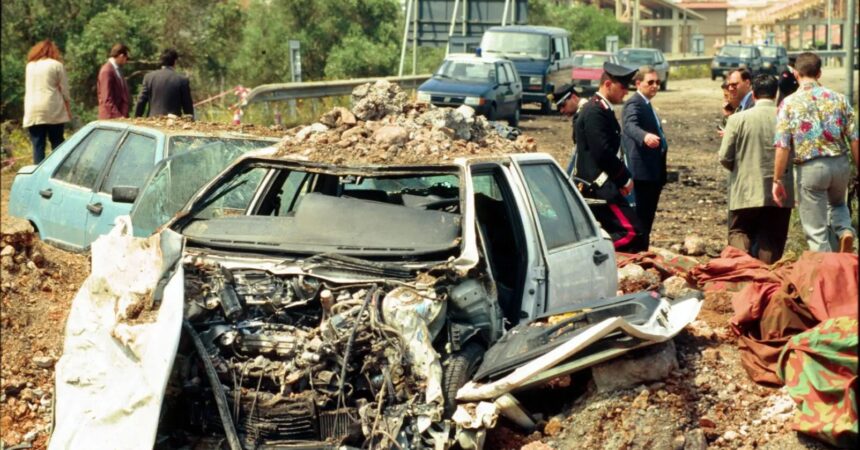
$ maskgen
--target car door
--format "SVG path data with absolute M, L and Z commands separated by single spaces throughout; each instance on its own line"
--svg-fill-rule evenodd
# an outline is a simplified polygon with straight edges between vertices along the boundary
M 88 208 L 95 188 L 123 133 L 124 127 L 113 128 L 96 127 L 79 143 L 57 167 L 53 174 L 39 190 L 40 198 L 38 206 L 41 221 L 40 236 L 43 240 L 50 241 L 60 246 L 80 250 L 86 248 L 85 229 L 90 212 Z
M 85 245 L 89 245 L 93 240 L 109 231 L 114 225 L 114 221 L 117 216 L 129 214 L 132 207 L 132 203 L 113 202 L 112 197 L 112 191 L 114 187 L 132 187 L 141 188 L 144 182 L 162 153 L 157 150 L 164 147 L 164 135 L 130 130 L 123 138 L 97 191 L 93 193 L 88 208 L 90 213 L 87 219 L 85 238 Z
M 511 84 L 508 73 L 505 68 L 503 63 L 496 63 L 497 89 L 498 114 L 499 118 L 511 116 L 513 112 L 512 103 L 513 94 Z
M 502 63 L 502 65 L 510 81 L 510 96 L 509 94 L 510 112 L 512 117 L 518 109 L 521 99 L 522 86 L 521 81 L 512 63 L 508 62 Z
M 614 249 L 610 241 L 602 237 L 596 222 L 579 194 L 573 187 L 556 162 L 539 155 L 515 155 L 519 170 L 530 195 L 530 206 L 540 225 L 540 235 L 547 266 L 547 291 L 546 312 L 564 311 L 590 300 L 614 296 L 617 288 L 617 274 L 615 266 Z

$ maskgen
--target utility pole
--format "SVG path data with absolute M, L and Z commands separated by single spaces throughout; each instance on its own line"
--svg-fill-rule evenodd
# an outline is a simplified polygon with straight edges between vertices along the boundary
M 405 56 L 408 39 L 408 34 L 410 26 L 412 11 L 413 1 L 407 0 L 407 7 L 402 44 L 400 60 L 398 73 L 398 77 L 403 77 L 403 72 Z
M 826 10 L 827 26 L 825 35 L 826 43 L 826 48 L 829 52 L 831 49 L 831 39 L 832 17 L 832 0 L 827 0 Z
M 639 7 L 639 0 L 633 0 L 632 19 L 632 28 L 631 47 L 635 48 L 640 47 L 640 35 L 639 20 L 640 16 Z

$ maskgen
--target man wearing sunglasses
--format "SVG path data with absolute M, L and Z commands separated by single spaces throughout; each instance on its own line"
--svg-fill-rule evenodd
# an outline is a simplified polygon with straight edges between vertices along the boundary
M 632 196 L 634 183 L 620 153 L 621 129 L 611 105 L 622 103 L 636 70 L 605 61 L 598 91 L 582 108 L 575 123 L 576 153 L 573 176 L 575 183 L 585 197 L 606 201 L 600 204 L 591 204 L 591 210 L 612 239 L 616 250 L 634 253 L 647 249 L 638 217 L 628 200 Z
M 659 77 L 653 66 L 641 66 L 633 79 L 637 89 L 624 104 L 622 116 L 622 146 L 626 156 L 626 160 L 636 188 L 636 213 L 642 225 L 643 241 L 646 248 L 650 243 L 650 234 L 662 188 L 666 181 L 667 167 L 666 155 L 668 147 L 660 120 L 651 102 L 659 88 Z

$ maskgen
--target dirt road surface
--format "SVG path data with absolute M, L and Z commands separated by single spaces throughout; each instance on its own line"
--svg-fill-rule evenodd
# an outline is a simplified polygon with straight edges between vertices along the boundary
M 503 421 L 489 435 L 486 448 L 491 449 L 630 449 L 687 449 L 726 448 L 802 449 L 829 448 L 789 430 L 788 421 L 794 405 L 781 390 L 759 386 L 750 380 L 741 367 L 735 338 L 727 326 L 732 310 L 727 295 L 707 298 L 700 319 L 675 339 L 680 366 L 668 379 L 631 389 L 597 394 L 585 373 L 524 396 L 522 400 L 541 420 L 536 431 L 527 433 Z M 62 335 L 70 303 L 89 270 L 88 255 L 68 253 L 37 242 L 25 243 L 0 281 L 0 338 L 3 344 L 0 371 L 0 437 L 5 448 L 45 448 L 49 434 L 53 388 L 53 365 L 62 353 Z M 687 236 L 694 233 L 706 241 L 706 258 L 717 255 L 724 245 L 726 220 L 725 173 L 715 158 L 720 143 L 716 131 L 721 100 L 718 80 L 670 80 L 668 92 L 661 92 L 653 99 L 669 142 L 669 170 L 679 172 L 679 182 L 668 184 L 663 194 L 652 234 L 652 246 L 677 249 Z M 570 155 L 570 120 L 557 116 L 525 116 L 520 124 L 524 133 L 535 138 L 541 151 L 549 152 L 565 167 Z M 4 238 L 9 236 L 7 202 L 13 174 L 3 172 L 1 195 Z M 843 69 L 825 69 L 824 84 L 841 90 L 845 86 Z

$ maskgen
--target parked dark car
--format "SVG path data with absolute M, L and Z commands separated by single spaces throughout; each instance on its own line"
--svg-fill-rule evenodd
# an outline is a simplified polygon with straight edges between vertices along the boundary
M 785 47 L 779 46 L 774 46 L 760 45 L 758 47 L 761 54 L 762 62 L 762 67 L 761 72 L 776 75 L 781 73 L 786 70 L 789 63 L 789 58 Z
M 590 95 L 597 91 L 599 87 L 599 80 L 603 72 L 603 62 L 617 62 L 614 55 L 610 52 L 588 51 L 579 51 L 574 53 L 573 69 L 571 75 L 572 83 L 580 88 L 586 95 Z
M 488 56 L 482 57 L 474 55 L 462 54 L 460 55 L 449 55 L 432 77 L 418 88 L 417 100 L 439 106 L 457 107 L 464 104 L 473 107 L 478 114 L 484 115 L 490 120 L 506 119 L 511 126 L 518 126 L 523 90 L 519 75 L 513 63 L 507 59 Z
M 539 103 L 543 114 L 551 111 L 551 103 L 547 97 L 558 86 L 569 82 L 567 69 L 572 68 L 572 59 L 569 40 L 569 32 L 561 28 L 541 26 L 496 26 L 488 29 L 483 35 L 480 46 L 484 55 L 491 55 L 510 59 L 516 67 L 523 85 L 523 103 Z
M 711 77 L 713 81 L 719 76 L 726 78 L 729 72 L 739 68 L 747 68 L 753 75 L 762 71 L 762 58 L 761 53 L 758 47 L 750 45 L 730 44 L 722 47 L 712 60 L 711 67 Z
M 649 65 L 654 67 L 658 74 L 658 78 L 660 82 L 660 90 L 665 91 L 667 88 L 669 73 L 669 65 L 661 51 L 657 49 L 647 48 L 626 48 L 618 51 L 615 55 L 618 63 L 631 68 L 638 68 L 644 65 Z

